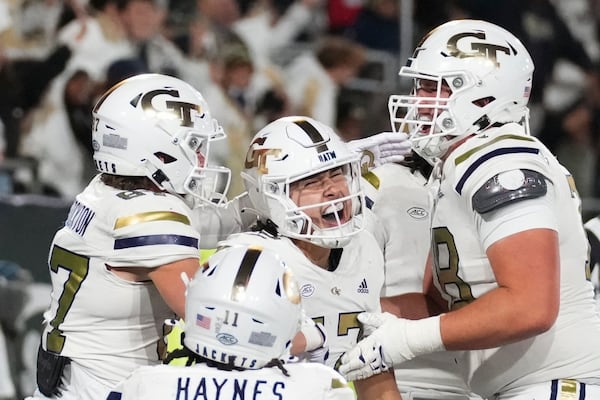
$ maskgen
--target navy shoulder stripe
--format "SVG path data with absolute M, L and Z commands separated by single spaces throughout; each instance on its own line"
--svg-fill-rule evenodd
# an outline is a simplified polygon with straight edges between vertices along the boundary
M 539 154 L 539 149 L 535 148 L 527 147 L 508 147 L 494 150 L 480 157 L 476 160 L 468 167 L 466 171 L 462 176 L 455 188 L 455 189 L 460 195 L 462 192 L 462 190 L 467 180 L 474 172 L 479 166 L 490 159 L 494 157 L 503 155 L 507 154 L 524 153 L 535 154 Z
M 114 250 L 128 248 L 155 245 L 179 245 L 198 248 L 198 239 L 191 237 L 179 235 L 147 235 L 114 240 Z

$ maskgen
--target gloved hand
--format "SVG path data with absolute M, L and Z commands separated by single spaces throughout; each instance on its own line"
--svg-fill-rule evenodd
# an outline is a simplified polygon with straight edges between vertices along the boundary
M 362 313 L 358 315 L 358 319 L 363 325 L 364 331 L 371 334 L 342 356 L 339 372 L 349 380 L 364 379 L 387 370 L 393 366 L 412 359 L 419 355 L 445 350 L 441 337 L 439 316 L 416 320 L 403 319 L 387 313 Z
M 362 154 L 361 163 L 363 175 L 371 169 L 377 167 L 386 163 L 399 162 L 403 161 L 406 155 L 410 154 L 411 150 L 411 143 L 405 133 L 397 132 L 383 132 L 365 138 L 349 141 L 348 144 L 354 152 Z

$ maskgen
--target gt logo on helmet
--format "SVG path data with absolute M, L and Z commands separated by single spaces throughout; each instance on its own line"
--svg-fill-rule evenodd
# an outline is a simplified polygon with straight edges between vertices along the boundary
M 143 95 L 141 99 L 141 104 L 144 111 L 146 112 L 150 111 L 158 113 L 168 113 L 178 118 L 181 122 L 181 126 L 189 127 L 193 127 L 192 116 L 192 109 L 198 114 L 200 118 L 204 118 L 204 113 L 200 105 L 184 102 L 169 100 L 165 101 L 166 110 L 162 110 L 158 109 L 152 105 L 152 100 L 159 95 L 167 95 L 178 98 L 180 93 L 176 90 L 167 90 L 161 89 L 151 91 Z
M 466 52 L 459 49 L 458 42 L 464 38 L 473 38 L 485 40 L 486 36 L 484 32 L 466 32 L 464 33 L 456 34 L 449 39 L 447 43 L 447 48 L 451 56 L 459 58 L 479 57 L 488 58 L 497 67 L 501 66 L 497 59 L 497 53 L 502 52 L 508 55 L 511 55 L 511 48 L 484 42 L 471 41 L 471 50 L 473 51 Z M 516 53 L 513 48 L 513 52 Z
M 268 169 L 266 166 L 267 160 L 267 156 L 272 156 L 277 157 L 281 153 L 281 149 L 255 149 L 254 146 L 256 144 L 261 145 L 265 143 L 266 138 L 262 137 L 263 138 L 257 138 L 250 146 L 246 156 L 244 168 L 248 169 L 256 167 L 259 174 L 268 174 Z

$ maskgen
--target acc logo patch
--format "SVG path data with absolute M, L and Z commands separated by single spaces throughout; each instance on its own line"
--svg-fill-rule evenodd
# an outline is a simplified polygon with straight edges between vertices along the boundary
M 218 333 L 216 337 L 219 342 L 225 345 L 233 345 L 237 343 L 238 341 L 239 340 L 232 335 L 225 333 Z
M 411 208 L 407 210 L 408 215 L 416 219 L 423 219 L 427 217 L 428 215 L 428 210 L 427 212 L 424 208 L 418 207 L 411 207 Z
M 315 287 L 311 284 L 304 284 L 300 289 L 300 295 L 303 297 L 309 297 L 313 295 L 315 291 Z

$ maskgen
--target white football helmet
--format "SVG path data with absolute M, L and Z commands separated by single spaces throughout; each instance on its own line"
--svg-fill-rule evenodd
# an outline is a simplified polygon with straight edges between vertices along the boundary
M 226 167 L 206 167 L 211 142 L 225 138 L 222 127 L 212 118 L 207 104 L 202 95 L 190 85 L 174 77 L 157 74 L 142 74 L 122 81 L 111 88 L 99 99 L 93 110 L 94 124 L 92 128 L 92 142 L 96 167 L 101 172 L 114 175 L 133 176 L 146 176 L 161 189 L 176 195 L 192 195 L 196 199 L 213 204 L 222 202 L 230 182 L 230 171 Z
M 358 215 L 362 212 L 364 200 L 360 185 L 360 155 L 352 151 L 337 135 L 331 128 L 309 117 L 291 116 L 281 118 L 268 124 L 255 135 L 250 145 L 246 158 L 245 167 L 241 174 L 250 199 L 259 215 L 274 222 L 282 235 L 293 238 L 312 242 L 320 246 L 330 248 L 342 247 L 350 241 L 351 237 L 362 229 L 362 218 Z M 290 197 L 290 185 L 295 182 L 326 171 L 340 168 L 346 179 L 349 194 L 347 196 L 300 207 Z M 306 212 L 309 209 L 318 210 L 332 224 L 327 227 L 317 226 Z
M 495 123 L 514 122 L 523 123 L 528 133 L 528 112 L 527 105 L 532 86 L 533 62 L 526 48 L 513 34 L 498 26 L 488 22 L 476 20 L 458 20 L 445 23 L 432 31 L 424 37 L 405 66 L 400 69 L 399 76 L 413 79 L 413 89 L 410 95 L 390 95 L 388 106 L 393 130 L 408 133 L 413 149 L 430 162 L 445 155 L 450 145 L 471 134 L 478 134 Z M 432 97 L 416 97 L 416 91 L 426 83 L 434 89 Z M 439 97 L 443 89 L 451 91 L 449 98 Z
M 256 369 L 261 368 L 273 359 L 283 358 L 288 352 L 293 338 L 300 329 L 302 313 L 298 287 L 290 268 L 286 264 L 275 252 L 256 246 L 235 246 L 222 248 L 209 258 L 207 265 L 197 272 L 187 288 L 185 314 L 185 332 L 184 343 L 189 349 L 202 356 L 220 363 L 246 369 Z

